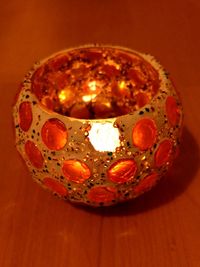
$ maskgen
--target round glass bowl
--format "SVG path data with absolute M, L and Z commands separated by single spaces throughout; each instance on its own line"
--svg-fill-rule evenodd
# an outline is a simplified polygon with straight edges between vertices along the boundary
M 165 70 L 151 55 L 141 53 L 125 48 L 110 46 L 85 46 L 59 52 L 35 64 L 25 77 L 22 83 L 14 105 L 13 112 L 16 135 L 16 145 L 35 181 L 58 196 L 71 201 L 94 206 L 102 206 L 111 205 L 134 198 L 146 191 L 156 184 L 162 175 L 166 173 L 173 161 L 178 150 L 182 124 L 182 107 L 177 93 Z

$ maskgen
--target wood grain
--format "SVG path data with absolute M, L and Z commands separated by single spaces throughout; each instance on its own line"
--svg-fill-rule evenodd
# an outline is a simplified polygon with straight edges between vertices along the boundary
M 141 1 L 93 0 L 54 0 L 50 1 L 28 0 L 0 0 L 0 49 L 1 53 L 0 68 L 0 168 L 0 267 L 7 267 L 107 267 L 147 267 L 196 267 L 200 266 L 200 173 L 199 169 L 200 119 L 199 113 L 200 101 L 200 43 L 199 26 L 200 2 L 197 0 Z M 169 70 L 182 97 L 185 111 L 185 123 L 181 153 L 169 175 L 162 180 L 159 185 L 150 192 L 132 202 L 103 210 L 77 207 L 59 200 L 44 191 L 33 182 L 15 150 L 12 128 L 11 105 L 18 85 L 24 75 L 33 62 L 63 48 L 95 42 L 99 43 L 120 45 L 151 53 Z

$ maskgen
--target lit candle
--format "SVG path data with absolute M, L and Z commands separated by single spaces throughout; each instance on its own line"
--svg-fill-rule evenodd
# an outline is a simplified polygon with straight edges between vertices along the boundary
M 13 113 L 16 133 L 16 147 L 24 159 L 36 182 L 60 197 L 71 201 L 94 206 L 112 205 L 116 203 L 134 198 L 151 188 L 169 168 L 178 149 L 182 123 L 182 106 L 177 92 L 163 68 L 152 56 L 144 54 L 125 48 L 110 46 L 89 46 L 62 51 L 36 64 L 26 76 L 21 87 L 13 109 Z

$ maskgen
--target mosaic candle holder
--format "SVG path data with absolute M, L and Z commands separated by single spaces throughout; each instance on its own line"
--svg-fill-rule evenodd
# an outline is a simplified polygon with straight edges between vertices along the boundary
M 71 201 L 94 206 L 111 205 L 134 198 L 147 191 L 158 182 L 161 176 L 167 172 L 175 157 L 180 141 L 182 118 L 182 107 L 177 93 L 165 70 L 151 55 L 141 53 L 125 48 L 110 46 L 85 46 L 59 52 L 35 64 L 25 77 L 21 85 L 13 110 L 16 135 L 16 147 L 26 163 L 35 181 L 58 196 Z

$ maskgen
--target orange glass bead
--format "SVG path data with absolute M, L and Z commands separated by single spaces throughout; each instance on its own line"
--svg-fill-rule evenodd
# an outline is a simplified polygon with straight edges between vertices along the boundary
M 123 159 L 114 163 L 109 169 L 107 173 L 109 179 L 113 182 L 121 184 L 121 183 L 130 182 L 134 180 L 137 169 L 137 166 L 135 161 L 131 159 Z
M 155 165 L 156 167 L 160 167 L 162 166 L 169 161 L 172 151 L 173 145 L 172 141 L 167 139 L 160 143 L 160 144 L 157 150 L 156 151 L 154 158 Z
M 152 147 L 156 140 L 157 132 L 157 128 L 155 123 L 154 120 L 148 118 L 144 118 L 144 119 L 139 120 L 134 127 L 133 130 L 132 134 L 133 142 L 134 145 L 142 150 L 146 150 Z
M 66 144 L 67 140 L 67 131 L 64 123 L 61 121 L 55 118 L 52 118 L 45 122 L 45 123 L 42 128 L 41 133 L 42 139 L 44 143 L 49 149 L 54 150 L 59 150 L 63 148 Z
M 19 107 L 19 124 L 21 129 L 26 132 L 27 131 L 28 131 L 31 125 L 32 121 L 32 112 L 31 103 L 27 101 L 26 102 L 22 102 Z
M 107 203 L 111 202 L 111 201 L 116 199 L 117 195 L 117 193 L 116 188 L 112 187 L 104 186 L 96 186 L 92 188 L 91 188 L 88 194 L 88 198 L 91 202 L 100 203 Z
M 51 177 L 46 177 L 45 179 L 44 177 L 43 184 L 52 191 L 60 195 L 61 196 L 66 196 L 68 194 L 67 190 L 64 185 L 63 185 L 54 179 L 50 178 Z
M 63 173 L 67 180 L 72 181 L 76 183 L 82 183 L 86 180 L 91 176 L 91 172 L 88 166 L 84 163 L 78 160 L 72 159 L 74 160 L 66 160 L 63 165 L 62 169 Z
M 167 96 L 166 105 L 166 111 L 168 120 L 171 125 L 174 126 L 179 122 L 180 116 L 180 111 L 177 105 L 176 100 L 173 96 L 169 96 L 168 98 Z
M 35 143 L 29 140 L 25 143 L 25 150 L 26 154 L 28 157 L 28 158 L 33 166 L 39 169 L 43 167 L 43 164 L 44 160 L 42 155 L 40 151 L 35 144 Z
M 142 180 L 140 182 L 137 186 L 133 187 L 133 190 L 134 194 L 138 195 L 148 190 L 157 182 L 158 178 L 158 174 L 156 173 L 151 173 L 153 174 L 148 175 Z

